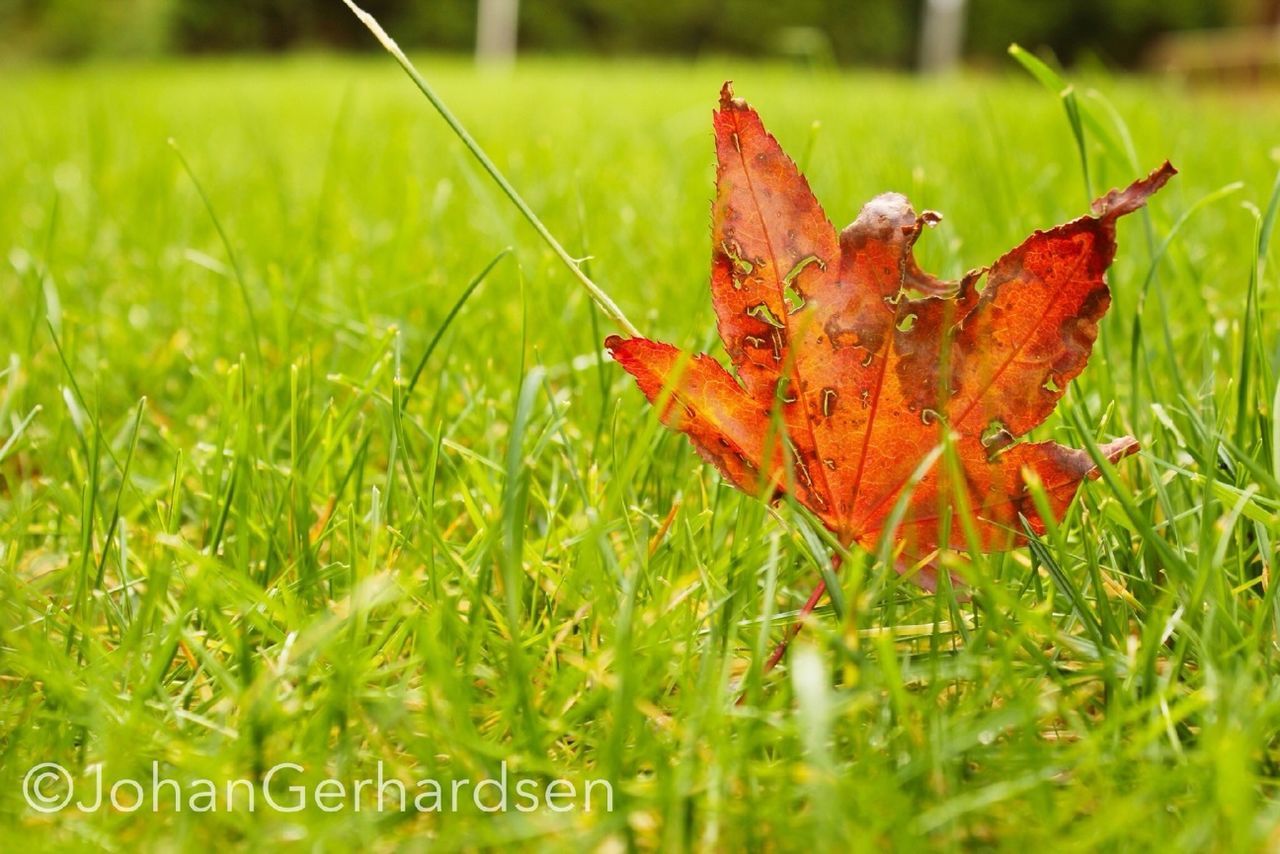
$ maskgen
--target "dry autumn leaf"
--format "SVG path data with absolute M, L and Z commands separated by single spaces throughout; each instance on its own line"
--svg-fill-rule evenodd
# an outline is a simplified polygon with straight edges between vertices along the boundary
M 931 566 L 945 527 L 959 535 L 965 507 L 985 552 L 1007 548 L 1018 542 L 1021 516 L 1039 533 L 1045 526 L 1027 484 L 1038 480 L 1055 515 L 1065 511 L 1083 480 L 1099 474 L 1088 453 L 1052 442 L 1014 442 L 1049 417 L 1069 382 L 1083 370 L 1111 299 L 1103 275 L 1115 255 L 1115 222 L 1140 207 L 1177 171 L 1167 162 L 1148 177 L 1094 201 L 1092 214 L 1035 234 L 991 265 L 951 282 L 937 279 L 918 268 L 912 249 L 924 226 L 938 222 L 937 213 L 916 214 L 904 196 L 887 192 L 870 201 L 852 224 L 837 235 L 804 178 L 748 105 L 725 84 L 714 120 L 718 169 L 713 215 L 711 292 L 719 331 L 737 377 L 708 355 L 689 356 L 670 344 L 611 335 L 605 346 L 650 400 L 662 404 L 664 424 L 683 432 L 732 485 L 757 496 L 790 492 L 844 543 L 874 547 L 895 504 L 925 459 L 950 434 L 959 466 L 933 465 L 915 485 L 898 529 L 898 567 L 931 590 L 937 578 Z M 1125 437 L 1101 446 L 1112 462 L 1138 450 L 1136 439 Z

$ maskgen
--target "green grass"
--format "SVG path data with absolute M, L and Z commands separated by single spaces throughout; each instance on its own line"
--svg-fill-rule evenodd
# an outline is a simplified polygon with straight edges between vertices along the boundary
M 823 606 L 784 666 L 762 681 L 754 674 L 828 560 L 795 511 L 769 509 L 728 489 L 680 438 L 661 429 L 628 378 L 599 355 L 607 325 L 580 289 L 389 59 L 307 60 L 8 71 L 0 101 L 0 831 L 10 846 L 238 845 L 468 847 L 496 844 L 693 849 L 911 846 L 1259 848 L 1280 843 L 1280 664 L 1275 569 L 1280 493 L 1274 402 L 1279 295 L 1259 232 L 1275 179 L 1280 107 L 1269 94 L 1187 91 L 1151 80 L 1093 80 L 1127 124 L 1136 160 L 1106 106 L 1079 88 L 1092 190 L 1123 184 L 1169 157 L 1182 172 L 1142 216 L 1127 219 L 1110 279 L 1116 297 L 1091 364 L 1038 435 L 1077 445 L 1132 431 L 1145 450 L 1091 486 L 1044 542 L 978 564 L 972 602 L 924 595 L 863 554 L 842 573 L 841 611 Z M 714 61 L 692 66 L 532 61 L 508 77 L 428 58 L 421 68 L 557 236 L 646 333 L 699 349 L 715 343 L 707 287 L 712 105 L 727 76 L 799 160 L 832 219 L 843 225 L 875 193 L 894 188 L 948 217 L 919 247 L 924 265 L 948 276 L 993 259 L 1032 231 L 1083 213 L 1089 196 L 1063 104 L 1026 76 L 935 83 Z M 404 780 L 494 776 L 503 760 L 523 775 L 613 782 L 616 810 L 571 813 L 173 812 L 36 814 L 23 805 L 21 779 L 39 761 L 144 779 L 154 759 L 176 780 L 251 778 L 280 761 L 302 764 L 308 776 L 368 777 L 379 761 Z M 479 273 L 511 245 L 455 316 L 449 313 Z M 169 138 L 203 188 L 225 242 Z M 434 343 L 412 395 L 407 381 Z

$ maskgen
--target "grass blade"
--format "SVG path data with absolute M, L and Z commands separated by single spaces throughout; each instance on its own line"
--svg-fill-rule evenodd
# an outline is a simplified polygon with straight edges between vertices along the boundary
M 400 65 L 465 146 L 520 212 L 585 289 L 592 299 L 624 332 L 633 337 L 639 337 L 640 333 L 608 294 L 586 274 L 578 260 L 570 256 L 532 209 L 428 83 L 395 42 L 374 18 L 350 0 L 342 0 Z

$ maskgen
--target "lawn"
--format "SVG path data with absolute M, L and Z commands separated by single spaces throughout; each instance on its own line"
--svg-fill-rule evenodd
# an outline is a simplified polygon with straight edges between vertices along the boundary
M 529 60 L 510 75 L 425 56 L 420 67 L 549 227 L 648 335 L 719 353 L 707 288 L 712 109 L 728 77 L 797 159 L 838 227 L 874 194 L 894 188 L 947 218 L 919 244 L 922 265 L 950 277 L 992 260 L 1033 231 L 1085 213 L 1089 198 L 1172 159 L 1181 172 L 1143 214 L 1122 221 L 1111 309 L 1089 366 L 1036 436 L 1079 446 L 1132 432 L 1144 449 L 1090 486 L 1042 542 L 972 564 L 972 598 L 925 594 L 866 553 L 847 561 L 836 603 L 821 606 L 782 667 L 761 680 L 759 667 L 829 560 L 802 513 L 740 496 L 658 421 L 629 378 L 601 354 L 607 321 L 389 59 L 303 59 L 7 70 L 0 102 L 0 829 L 7 847 L 405 846 L 444 849 L 509 844 L 679 850 L 908 847 L 923 837 L 938 847 L 1247 849 L 1280 845 L 1280 607 L 1272 581 L 1280 516 L 1275 320 L 1280 294 L 1267 254 L 1280 108 L 1271 92 L 1186 89 L 1160 80 L 1082 79 L 1089 187 L 1062 102 L 1010 62 L 1007 76 L 928 81 L 713 60 L 693 65 Z M 289 786 L 386 775 L 406 782 L 514 777 L 609 784 L 614 808 L 483 812 L 465 795 L 457 810 L 251 810 L 244 799 L 207 813 L 163 804 L 41 814 L 23 801 L 23 777 L 43 761 L 66 766 L 81 792 L 95 778 L 149 780 L 153 762 L 180 785 L 254 779 L 287 762 Z M 456 314 L 450 313 L 478 275 L 510 246 Z

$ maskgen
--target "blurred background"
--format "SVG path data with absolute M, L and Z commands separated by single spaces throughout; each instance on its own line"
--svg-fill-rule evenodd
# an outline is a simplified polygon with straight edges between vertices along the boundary
M 1163 67 L 1195 74 L 1263 74 L 1276 68 L 1280 0 L 835 0 L 683 0 L 677 3 L 620 3 L 603 0 L 367 0 L 364 4 L 408 48 L 463 53 L 503 62 L 518 53 L 694 57 L 723 54 L 795 59 L 807 63 L 942 71 L 961 63 L 979 67 L 999 63 L 1012 41 L 1052 52 L 1064 65 L 1096 64 L 1119 69 Z M 174 53 L 277 52 L 295 50 L 373 50 L 372 42 L 338 0 L 0 0 L 0 57 L 9 62 L 39 59 L 69 61 L 100 57 L 151 57 Z

